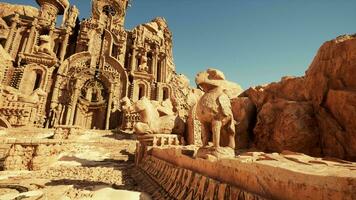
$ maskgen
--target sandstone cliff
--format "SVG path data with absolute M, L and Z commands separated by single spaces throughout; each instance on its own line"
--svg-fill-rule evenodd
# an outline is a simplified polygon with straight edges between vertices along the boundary
M 250 124 L 254 127 L 251 134 L 253 146 L 264 151 L 275 151 L 279 152 L 285 150 L 301 152 L 315 156 L 329 156 L 356 161 L 356 76 L 356 35 L 350 36 L 341 36 L 336 39 L 323 44 L 306 73 L 304 77 L 285 77 L 279 82 L 263 86 L 254 87 L 247 90 L 240 97 L 248 97 L 256 107 L 256 112 L 254 114 L 257 118 L 256 122 L 250 119 Z
M 31 17 L 34 17 L 38 15 L 38 9 L 34 7 L 25 5 L 21 5 L 11 4 L 0 2 L 0 8 L 1 6 L 0 13 L 0 17 L 4 17 L 17 13 L 20 15 Z

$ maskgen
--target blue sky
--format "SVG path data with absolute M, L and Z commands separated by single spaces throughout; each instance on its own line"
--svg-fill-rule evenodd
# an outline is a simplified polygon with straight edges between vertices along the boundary
M 178 73 L 186 74 L 191 80 L 191 84 L 194 85 L 194 77 L 196 73 L 210 67 L 214 67 L 223 71 L 228 79 L 236 82 L 246 89 L 251 86 L 277 81 L 283 76 L 288 75 L 300 76 L 305 72 L 322 43 L 343 34 L 356 33 L 356 0 L 133 0 L 126 18 L 126 28 L 130 29 L 139 24 L 149 21 L 158 15 L 166 18 L 174 35 L 174 55 Z M 81 12 L 80 18 L 87 18 L 90 14 L 90 5 L 89 0 L 71 0 L 71 3 L 77 5 Z M 11 3 L 30 4 L 36 5 L 35 0 L 4 0 Z

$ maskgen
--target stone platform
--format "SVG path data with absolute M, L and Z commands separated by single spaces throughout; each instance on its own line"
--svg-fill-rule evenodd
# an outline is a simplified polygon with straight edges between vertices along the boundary
M 182 147 L 153 147 L 148 156 L 143 159 L 139 166 L 144 173 L 153 180 L 161 187 L 162 193 L 167 195 L 174 199 L 182 199 L 176 194 L 183 195 L 184 199 L 192 195 L 198 198 L 203 195 L 205 199 L 236 199 L 241 196 L 241 199 L 266 199 L 289 200 L 311 199 L 315 200 L 336 199 L 347 199 L 351 200 L 356 198 L 356 163 L 339 160 L 332 160 L 310 157 L 303 154 L 299 154 L 291 152 L 276 153 L 268 154 L 260 152 L 248 152 L 240 155 L 232 159 L 221 159 L 217 161 L 210 161 L 193 157 L 196 150 Z M 188 187 L 191 191 L 182 192 Z

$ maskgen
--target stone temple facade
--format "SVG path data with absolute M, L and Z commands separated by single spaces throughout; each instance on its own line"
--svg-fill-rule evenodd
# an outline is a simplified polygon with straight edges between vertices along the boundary
M 145 96 L 151 100 L 161 101 L 171 98 L 173 90 L 169 83 L 175 73 L 172 51 L 172 34 L 163 18 L 157 18 L 148 23 L 140 25 L 132 30 L 125 30 L 124 25 L 126 13 L 129 6 L 129 0 L 92 0 L 91 18 L 78 21 L 79 12 L 77 8 L 66 0 L 37 0 L 40 8 L 25 7 L 21 9 L 13 9 L 10 4 L 3 4 L 3 9 L 8 7 L 8 11 L 0 12 L 0 49 L 1 53 L 0 68 L 0 121 L 3 127 L 42 127 L 71 126 L 89 129 L 98 129 L 105 130 L 120 127 L 124 118 L 123 112 L 120 107 L 120 100 L 127 96 L 133 103 Z

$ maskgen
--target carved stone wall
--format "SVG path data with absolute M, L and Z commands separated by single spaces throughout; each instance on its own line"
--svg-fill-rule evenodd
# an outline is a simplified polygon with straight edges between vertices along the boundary
M 39 89 L 41 94 L 32 109 L 22 98 L 12 99 L 6 98 L 0 109 L 10 113 L 21 113 L 23 109 L 29 107 L 27 116 L 36 116 L 34 120 L 28 120 L 20 123 L 18 119 L 8 119 L 13 126 L 25 126 L 53 127 L 58 125 L 79 126 L 85 128 L 110 129 L 119 127 L 122 121 L 116 119 L 124 118 L 123 113 L 118 109 L 120 100 L 124 97 L 128 97 L 134 102 L 144 97 L 160 101 L 171 98 L 173 90 L 169 83 L 175 70 L 172 52 L 172 34 L 169 29 L 166 21 L 162 18 L 157 18 L 148 23 L 140 25 L 132 30 L 125 30 L 124 23 L 129 0 L 92 0 L 92 17 L 79 22 L 77 18 L 80 11 L 66 0 L 38 0 L 40 10 L 24 7 L 23 12 L 14 12 L 18 7 L 8 4 L 0 6 L 12 8 L 7 12 L 2 10 L 0 25 L 0 40 L 3 50 L 14 63 L 5 67 L 0 67 L 0 81 L 5 86 L 10 86 L 17 89 L 18 95 L 34 97 Z M 61 23 L 57 21 L 57 15 L 63 15 Z M 8 107 L 10 102 L 14 109 L 10 112 Z M 88 86 L 88 81 L 96 84 Z

